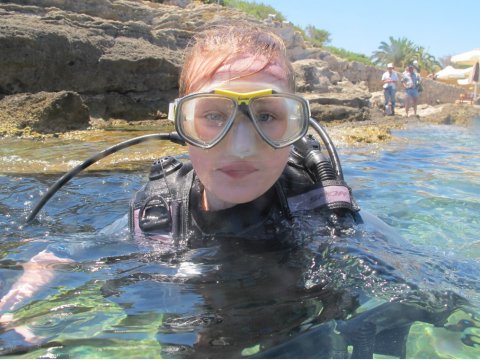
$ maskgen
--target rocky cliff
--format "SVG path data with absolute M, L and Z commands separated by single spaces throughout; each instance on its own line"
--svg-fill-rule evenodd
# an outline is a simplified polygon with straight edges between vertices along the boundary
M 251 21 L 272 28 L 284 39 L 297 74 L 297 88 L 311 100 L 313 114 L 321 120 L 363 120 L 368 118 L 371 105 L 371 93 L 381 89 L 380 79 L 383 70 L 357 63 L 344 61 L 321 49 L 309 48 L 292 26 L 270 18 L 261 22 L 235 10 L 215 5 L 206 5 L 185 0 L 167 3 L 134 0 L 0 0 L 0 122 L 45 132 L 62 130 L 61 113 L 65 113 L 63 129 L 86 128 L 91 118 L 138 120 L 164 118 L 170 101 L 177 96 L 177 82 L 184 49 L 193 34 L 211 24 L 239 19 Z M 440 90 L 427 80 L 424 102 L 449 102 L 458 97 L 461 90 L 454 87 Z M 55 120 L 49 120 L 49 114 L 54 114 Z

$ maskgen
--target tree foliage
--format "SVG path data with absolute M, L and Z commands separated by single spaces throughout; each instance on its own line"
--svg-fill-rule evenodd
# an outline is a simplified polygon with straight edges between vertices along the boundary
M 353 52 L 343 49 L 326 45 L 331 41 L 331 34 L 325 30 L 316 28 L 314 25 L 309 25 L 304 29 L 297 26 L 293 25 L 294 29 L 300 33 L 305 40 L 315 47 L 324 48 L 335 55 L 349 61 L 357 61 L 369 65 L 385 65 L 391 61 L 397 66 L 404 66 L 408 63 L 418 58 L 419 64 L 425 64 L 425 68 L 431 64 L 434 59 L 429 58 L 422 48 L 418 48 L 423 52 L 421 57 L 415 55 L 417 48 L 413 43 L 405 38 L 401 39 L 394 39 L 390 36 L 390 44 L 382 42 L 380 47 L 371 58 L 363 54 Z M 284 15 L 271 6 L 256 1 L 240 0 L 201 0 L 205 3 L 213 3 L 237 9 L 257 18 L 261 20 L 267 19 L 270 14 L 274 14 L 277 21 L 287 21 Z
M 262 3 L 250 2 L 242 0 L 222 0 L 222 5 L 240 10 L 261 20 L 265 19 L 271 14 L 275 14 L 277 20 L 282 21 L 286 21 L 285 16 L 271 6 L 270 5 L 266 5 Z
M 334 46 L 329 46 L 325 48 L 331 53 L 335 55 L 348 61 L 356 61 L 362 63 L 366 65 L 374 65 L 371 60 L 367 55 L 362 54 L 349 51 L 342 48 L 332 47 Z
M 441 68 L 441 65 L 434 56 L 427 52 L 424 47 L 418 46 L 406 38 L 400 38 L 396 39 L 392 37 L 389 37 L 389 43 L 385 42 L 381 42 L 379 47 L 373 54 L 371 58 L 374 64 L 384 67 L 389 63 L 393 63 L 396 67 L 405 68 L 409 63 L 418 62 L 418 66 L 428 72 L 432 72 Z
M 405 67 L 411 60 L 414 56 L 414 50 L 415 46 L 413 42 L 412 42 L 406 38 L 402 38 L 396 39 L 392 37 L 389 37 L 389 43 L 385 42 L 381 42 L 377 50 L 372 54 L 372 59 L 375 64 L 385 66 L 389 63 L 393 63 L 397 67 Z
M 429 73 L 435 72 L 441 69 L 442 67 L 439 61 L 432 55 L 427 52 L 424 48 L 419 46 L 420 47 L 417 47 L 415 52 L 416 54 L 416 59 L 420 68 L 425 70 Z
M 325 30 L 319 29 L 312 25 L 308 25 L 305 29 L 305 33 L 306 39 L 307 40 L 314 46 L 319 47 L 323 47 L 325 44 L 330 42 L 330 34 L 329 32 Z

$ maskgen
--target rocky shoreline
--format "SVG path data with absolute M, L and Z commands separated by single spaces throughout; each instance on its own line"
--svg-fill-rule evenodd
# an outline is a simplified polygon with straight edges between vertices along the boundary
M 382 110 L 378 109 L 372 110 L 370 119 L 360 122 L 335 122 L 327 126 L 331 136 L 336 140 L 351 146 L 373 143 L 382 143 L 392 139 L 391 129 L 395 129 L 404 128 L 409 125 L 413 126 L 417 126 L 422 123 L 468 126 L 473 122 L 475 118 L 480 118 L 480 107 L 462 104 L 446 104 L 434 106 L 424 105 L 418 106 L 418 116 L 413 116 L 405 117 L 405 113 L 404 109 L 398 109 L 396 116 L 384 116 Z
M 66 2 L 59 0 L 10 0 L 0 3 L 0 48 L 8 50 L 0 53 L 0 137 L 44 138 L 64 136 L 65 132 L 107 128 L 149 127 L 162 129 L 171 125 L 165 120 L 169 102 L 177 96 L 177 80 L 184 49 L 190 37 L 199 30 L 217 23 L 237 21 L 247 21 L 272 29 L 284 39 L 295 70 L 298 92 L 310 100 L 313 116 L 335 132 L 342 132 L 349 142 L 380 142 L 390 139 L 390 129 L 412 121 L 402 117 L 403 94 L 399 90 L 397 100 L 400 106 L 395 117 L 385 117 L 382 112 L 381 69 L 343 60 L 321 49 L 309 47 L 291 25 L 268 18 L 264 22 L 249 17 L 241 12 L 214 4 L 206 5 L 187 0 L 165 3 L 125 0 L 110 0 Z M 461 88 L 424 79 L 424 92 L 420 98 L 419 114 L 422 121 L 464 124 L 480 113 L 478 107 L 455 103 L 462 92 Z
M 338 120 L 325 123 L 321 122 L 335 142 L 344 144 L 348 146 L 361 146 L 367 144 L 380 144 L 393 140 L 392 129 L 400 129 L 410 125 L 415 126 L 422 123 L 469 126 L 474 119 L 480 117 L 480 107 L 476 106 L 448 104 L 433 106 L 424 105 L 419 107 L 417 116 L 405 117 L 401 108 L 397 111 L 399 115 L 391 116 L 384 116 L 383 111 L 379 109 L 371 110 L 368 119 L 361 121 L 350 121 Z M 36 140 L 42 140 L 50 138 L 60 138 L 87 141 L 92 137 L 99 137 L 98 132 L 106 130 L 111 131 L 122 131 L 169 132 L 174 130 L 173 124 L 169 121 L 164 119 L 157 120 L 129 121 L 118 119 L 105 120 L 97 118 L 92 118 L 88 121 L 89 126 L 85 129 L 46 133 L 34 131 L 28 127 L 20 129 L 13 126 L 5 127 L 0 124 L 0 133 L 5 137 L 13 137 Z

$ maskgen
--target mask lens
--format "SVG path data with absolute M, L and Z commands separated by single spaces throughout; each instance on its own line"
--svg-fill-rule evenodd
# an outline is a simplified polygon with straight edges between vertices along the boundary
M 308 123 L 308 110 L 305 104 L 301 100 L 294 97 L 288 97 L 284 95 L 273 95 L 253 99 L 250 104 L 250 110 L 254 119 L 255 125 L 257 129 L 261 134 L 276 146 L 283 146 L 291 143 L 295 141 L 305 133 Z
M 215 90 L 211 93 L 201 93 L 190 95 L 178 100 L 174 114 L 176 127 L 179 134 L 189 143 L 204 148 L 209 148 L 214 146 L 224 138 L 235 120 L 238 111 L 249 115 L 256 130 L 265 141 L 274 148 L 281 148 L 292 144 L 307 133 L 310 114 L 308 102 L 302 98 L 292 94 L 272 93 L 272 89 L 266 89 L 249 93 L 238 93 L 226 90 Z
M 202 95 L 184 99 L 179 105 L 177 124 L 179 132 L 194 143 L 201 146 L 209 146 L 224 136 L 230 125 L 233 120 L 236 107 L 235 101 L 229 98 L 212 95 Z

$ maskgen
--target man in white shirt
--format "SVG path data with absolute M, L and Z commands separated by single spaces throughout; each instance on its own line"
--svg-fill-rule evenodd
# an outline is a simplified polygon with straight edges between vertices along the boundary
M 382 79 L 384 92 L 385 104 L 384 102 L 385 108 L 385 115 L 389 115 L 393 116 L 396 112 L 394 111 L 396 102 L 395 100 L 396 88 L 396 84 L 399 80 L 397 72 L 394 71 L 394 66 L 392 62 L 387 65 L 387 71 L 382 75 Z

